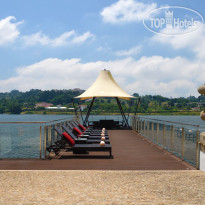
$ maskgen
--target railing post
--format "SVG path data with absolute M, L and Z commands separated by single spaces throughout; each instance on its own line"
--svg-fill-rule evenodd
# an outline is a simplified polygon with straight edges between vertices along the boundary
M 149 125 L 150 124 L 148 120 L 147 123 L 147 136 L 149 139 L 149 128 L 150 130 Z
M 159 131 L 159 123 L 157 123 L 156 132 L 156 141 L 158 145 L 158 141 Z
M 47 138 L 47 126 L 44 126 L 44 156 L 46 159 L 46 153 L 47 141 L 46 136 Z
M 42 142 L 42 133 L 41 132 L 42 128 L 40 124 L 40 146 L 39 144 L 40 148 L 40 158 L 41 160 L 41 156 Z
M 172 124 L 171 126 L 171 151 L 173 152 L 174 138 L 174 128 Z
M 182 151 L 181 155 L 183 161 L 184 159 L 184 152 L 185 138 L 185 130 L 186 129 L 182 128 L 182 148 L 181 153 Z
M 145 137 L 145 132 L 146 128 L 145 123 L 145 119 L 144 121 L 144 125 L 143 126 L 144 128 L 143 133 Z
M 131 123 L 132 121 L 131 125 L 133 131 L 134 129 L 134 118 L 133 117 L 130 119 L 132 120 Z
M 48 128 L 48 144 L 51 145 L 51 125 L 49 125 Z
M 140 132 L 142 135 L 142 128 L 143 126 L 142 121 L 141 119 L 141 125 Z
M 199 159 L 200 161 L 199 157 L 200 149 L 199 138 L 200 134 L 198 129 L 197 128 L 196 135 L 196 169 L 200 170 L 199 169 Z
M 163 121 L 163 148 L 165 148 L 165 125 Z
M 54 136 L 56 142 L 57 140 L 57 132 L 54 131 Z M 57 128 L 57 124 L 56 123 L 54 127 Z
M 143 120 L 141 120 L 140 131 L 141 134 L 143 134 Z
M 153 142 L 154 140 L 154 122 L 152 122 L 152 127 L 151 132 Z
M 135 119 L 135 131 L 139 132 L 138 131 L 138 121 L 136 117 Z
M 136 120 L 134 116 L 130 119 L 132 119 L 132 130 L 136 130 Z

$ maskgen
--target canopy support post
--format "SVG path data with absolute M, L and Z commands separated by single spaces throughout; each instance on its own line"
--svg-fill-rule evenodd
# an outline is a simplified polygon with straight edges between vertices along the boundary
M 96 97 L 93 97 L 92 101 L 90 105 L 87 113 L 84 121 L 83 124 L 85 127 L 87 125 L 89 116 L 92 109 L 93 104 Z
M 130 128 L 129 125 L 129 124 L 123 110 L 120 102 L 118 98 L 119 97 L 115 97 L 116 100 L 120 110 L 123 120 L 124 121 L 126 126 L 129 128 Z

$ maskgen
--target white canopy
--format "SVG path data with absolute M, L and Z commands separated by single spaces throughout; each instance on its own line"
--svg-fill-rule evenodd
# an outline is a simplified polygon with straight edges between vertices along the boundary
M 95 82 L 88 88 L 85 92 L 75 98 L 81 98 L 81 100 L 89 99 L 95 97 L 116 97 L 127 100 L 130 100 L 130 98 L 136 98 L 130 95 L 121 88 L 119 86 L 114 79 L 110 71 L 108 70 L 102 70 L 99 75 Z

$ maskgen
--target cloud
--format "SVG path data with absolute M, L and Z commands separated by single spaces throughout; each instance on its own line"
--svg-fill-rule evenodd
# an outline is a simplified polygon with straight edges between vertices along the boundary
M 93 34 L 89 32 L 85 32 L 84 34 L 77 36 L 74 37 L 72 41 L 72 43 L 77 44 L 78 43 L 82 43 L 88 40 L 89 39 L 93 39 L 94 38 L 94 34 Z
M 4 19 L 0 20 L 0 45 L 5 45 L 9 43 L 12 43 L 19 37 L 20 33 L 18 29 L 18 26 L 23 23 L 23 21 L 14 23 L 15 22 L 11 22 L 16 20 L 17 19 L 13 16 L 9 16 Z
M 133 0 L 119 0 L 119 1 L 113 4 L 108 7 L 104 8 L 101 13 L 100 13 L 103 18 L 103 21 L 107 23 L 117 24 L 118 23 L 134 22 L 138 22 L 142 20 L 148 12 L 158 7 L 157 6 L 155 3 L 149 4 L 147 4 Z
M 83 89 L 87 89 L 94 81 L 98 75 L 100 70 L 105 69 L 103 68 L 110 70 L 114 77 L 122 88 L 131 94 L 136 92 L 141 95 L 150 94 L 176 97 L 193 95 L 198 96 L 197 90 L 198 86 L 204 83 L 205 73 L 203 70 L 205 63 L 201 63 L 197 61 L 189 61 L 188 59 L 180 57 L 172 58 L 164 58 L 160 56 L 154 56 L 150 57 L 141 57 L 138 61 L 130 57 L 128 58 L 120 59 L 109 61 L 101 61 L 82 63 L 80 59 L 69 59 L 63 60 L 56 58 L 49 58 L 31 65 L 19 68 L 16 71 L 16 77 L 9 78 L 5 80 L 0 81 L 1 92 L 9 91 L 13 89 L 18 89 L 22 91 L 33 89 L 40 89 L 44 90 L 57 89 L 68 89 L 77 87 Z
M 141 52 L 142 46 L 135 46 L 137 47 L 133 47 L 128 50 L 120 50 L 115 52 L 115 55 L 120 56 L 132 56 L 137 55 Z
M 58 37 L 54 38 L 53 39 L 49 37 L 41 32 L 37 32 L 37 33 L 26 36 L 23 36 L 22 39 L 25 45 L 28 46 L 32 46 L 40 44 L 41 45 L 45 46 L 49 46 L 56 47 L 69 45 L 74 44 L 79 44 L 84 42 L 90 39 L 92 39 L 94 38 L 94 34 L 90 33 L 89 31 L 84 33 L 81 35 L 77 34 L 76 31 L 72 30 L 64 33 Z
M 205 26 L 204 24 L 197 30 L 189 33 L 189 29 L 188 29 L 186 34 L 182 34 L 177 36 L 165 36 L 159 35 L 157 34 L 153 36 L 152 41 L 155 42 L 166 45 L 170 45 L 176 50 L 187 48 L 190 52 L 194 53 L 197 58 L 201 60 L 204 60 L 205 58 Z
M 96 36 L 89 31 L 88 31 L 84 33 L 80 34 L 73 30 L 66 32 L 55 38 L 51 38 L 43 33 L 44 32 L 40 31 L 36 33 L 28 35 L 22 35 L 17 27 L 24 22 L 23 21 L 17 22 L 11 22 L 16 20 L 17 19 L 13 16 L 8 16 L 7 18 L 0 20 L 0 46 L 5 45 L 9 43 L 15 43 L 17 39 L 22 41 L 20 42 L 25 46 L 33 46 L 37 45 L 48 46 L 57 47 L 71 45 L 81 44 L 89 40 L 93 40 Z

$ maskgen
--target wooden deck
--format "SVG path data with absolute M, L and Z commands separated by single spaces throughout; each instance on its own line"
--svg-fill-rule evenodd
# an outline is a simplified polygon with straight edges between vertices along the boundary
M 130 130 L 109 130 L 109 135 L 112 147 L 112 151 L 114 159 L 105 158 L 97 153 L 90 153 L 89 156 L 85 155 L 81 157 L 74 157 L 73 154 L 68 154 L 64 155 L 58 159 L 47 160 L 33 159 L 0 159 L 0 169 L 3 170 L 183 170 L 194 169 L 193 167 L 184 162 L 167 152 L 161 149 L 155 145 L 149 142 L 141 136 L 135 132 Z M 91 154 L 92 158 L 90 156 Z

